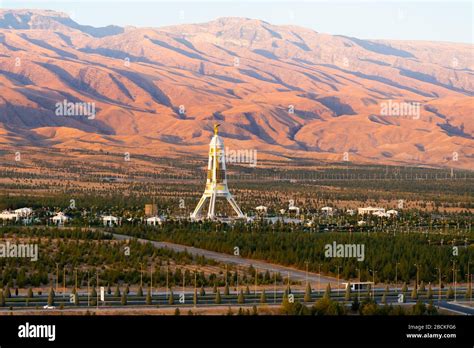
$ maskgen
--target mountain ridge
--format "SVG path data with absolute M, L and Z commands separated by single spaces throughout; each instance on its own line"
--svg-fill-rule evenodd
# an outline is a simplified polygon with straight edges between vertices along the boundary
M 472 169 L 474 123 L 472 119 L 474 86 L 473 46 L 468 44 L 357 39 L 320 33 L 310 29 L 291 26 L 277 26 L 260 20 L 229 17 L 208 22 L 155 28 L 109 27 L 93 29 L 69 22 L 67 15 L 48 12 L 0 10 L 0 85 L 4 91 L 0 99 L 0 124 L 15 136 L 0 135 L 0 143 L 13 148 L 24 135 L 40 140 L 37 147 L 50 145 L 59 148 L 79 147 L 169 155 L 181 151 L 205 153 L 214 122 L 220 122 L 228 145 L 237 148 L 256 148 L 263 157 L 278 154 L 283 158 L 292 155 L 330 161 L 341 161 L 346 153 L 353 162 L 443 166 L 454 166 Z M 59 117 L 54 114 L 54 105 L 64 99 L 75 102 L 93 102 L 98 113 L 93 121 L 83 117 Z M 381 116 L 381 106 L 389 101 L 400 103 L 420 103 L 420 117 Z M 28 14 L 33 28 L 8 28 L 5 13 Z

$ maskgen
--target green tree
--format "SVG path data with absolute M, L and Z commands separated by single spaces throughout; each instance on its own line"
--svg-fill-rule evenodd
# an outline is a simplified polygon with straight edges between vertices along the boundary
M 0 289 L 0 307 L 4 307 L 5 305 L 5 300 L 4 293 L 2 289 Z
M 346 287 L 345 294 L 345 301 L 350 301 L 351 299 L 351 285 L 349 281 Z
M 224 295 L 226 296 L 230 295 L 228 294 L 230 293 L 228 284 L 226 284 L 224 290 Z
M 415 286 L 414 286 L 412 291 L 411 294 L 411 299 L 418 299 L 417 287 Z
M 262 304 L 267 302 L 265 290 L 263 288 L 261 294 L 260 299 L 260 303 L 262 303 Z
M 430 301 L 426 309 L 427 314 L 430 315 L 437 315 L 438 313 L 437 308 L 433 305 L 433 301 Z
M 245 303 L 245 301 L 244 294 L 242 290 L 240 290 L 238 297 L 238 303 L 241 304 Z
M 330 299 L 331 297 L 331 288 L 330 283 L 328 283 L 324 294 L 323 297 L 327 299 Z
M 368 302 L 364 302 L 361 306 L 360 310 L 359 311 L 361 315 L 366 316 L 370 315 L 374 315 L 378 314 L 378 308 L 377 304 L 372 301 Z
M 402 288 L 401 291 L 403 294 L 406 294 L 408 290 L 407 283 L 404 283 Z
M 448 289 L 447 296 L 448 299 L 452 299 L 454 296 L 454 291 L 451 285 Z
M 198 296 L 197 289 L 194 290 L 193 300 L 193 304 L 196 305 L 198 304 Z
M 355 295 L 351 306 L 351 310 L 355 312 L 357 312 L 359 310 L 360 306 L 359 299 L 358 301 L 358 297 L 359 296 Z
M 203 286 L 201 286 L 200 291 L 200 296 L 203 297 L 207 294 L 206 293 L 205 290 Z
M 432 299 L 433 298 L 433 294 L 431 282 L 428 287 L 427 297 L 428 299 Z
M 220 290 L 218 289 L 216 293 L 215 302 L 217 304 L 221 304 L 221 299 Z
M 127 306 L 127 293 L 125 291 L 122 293 L 121 300 L 121 305 L 125 306 L 126 304 Z
M 340 304 L 336 301 L 331 300 L 329 297 L 324 297 L 316 301 L 312 308 L 312 312 L 316 315 L 342 315 L 345 313 L 344 306 Z
M 293 303 L 290 303 L 289 300 L 288 293 L 285 291 L 283 295 L 281 306 L 281 310 L 282 314 L 291 315 L 293 312 Z
M 174 295 L 172 290 L 170 290 L 169 294 L 168 303 L 169 305 L 173 305 L 174 303 Z
M 121 295 L 121 293 L 119 285 L 117 284 L 116 288 L 114 292 L 114 297 L 120 297 Z
M 426 311 L 426 307 L 424 303 L 420 300 L 412 307 L 412 314 L 415 315 L 424 315 Z
M 93 287 L 91 291 L 90 298 L 90 303 L 93 307 L 94 306 L 97 304 L 97 293 L 95 287 Z
M 138 288 L 137 295 L 138 297 L 142 297 L 143 295 L 143 290 L 141 286 Z
M 252 315 L 258 315 L 258 311 L 257 306 L 253 305 L 255 306 L 252 306 Z
M 53 289 L 51 286 L 49 293 L 47 302 L 48 306 L 53 306 L 54 304 L 55 294 Z
M 146 299 L 146 303 L 147 305 L 151 305 L 152 303 L 151 288 L 149 287 L 147 291 Z
M 32 298 L 34 297 L 33 291 L 31 287 L 28 288 L 27 298 L 31 299 Z
M 312 291 L 310 283 L 308 282 L 305 290 L 304 301 L 305 302 L 311 302 L 312 300 Z
M 4 291 L 4 297 L 7 298 L 11 298 L 11 293 L 9 285 L 7 284 Z

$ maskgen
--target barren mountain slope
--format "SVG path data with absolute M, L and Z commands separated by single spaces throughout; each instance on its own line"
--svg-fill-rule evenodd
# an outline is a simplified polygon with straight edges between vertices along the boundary
M 433 42 L 369 41 L 318 33 L 312 30 L 294 26 L 276 26 L 259 20 L 240 18 L 223 18 L 207 23 L 158 28 L 124 28 L 116 27 L 94 28 L 77 24 L 64 14 L 51 11 L 14 11 L 2 10 L 0 15 L 0 145 L 9 150 L 21 146 L 69 148 L 138 153 L 152 155 L 205 154 L 214 122 L 219 122 L 228 147 L 235 149 L 258 149 L 259 156 L 300 157 L 341 161 L 345 152 L 353 162 L 450 166 L 473 168 L 474 152 L 474 74 L 473 45 Z M 95 103 L 96 117 L 56 115 L 56 104 L 65 101 Z M 389 105 L 420 105 L 419 111 L 408 115 L 384 114 L 383 109 Z

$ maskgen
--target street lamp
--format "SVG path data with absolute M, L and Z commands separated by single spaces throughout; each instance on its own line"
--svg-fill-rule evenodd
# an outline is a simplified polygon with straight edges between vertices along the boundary
M 308 266 L 309 262 L 307 261 L 305 261 L 306 268 L 306 272 L 305 276 L 306 280 L 306 287 L 308 284 Z
M 439 283 L 438 288 L 439 286 L 438 293 L 438 310 L 440 307 L 441 291 L 441 268 L 436 268 L 434 269 L 438 270 L 439 276 Z
M 140 288 L 142 288 L 143 274 L 143 263 L 140 263 Z
M 415 288 L 418 290 L 419 278 L 419 266 L 418 264 L 414 264 L 414 265 L 417 269 L 416 282 Z
M 150 294 L 152 298 L 153 296 L 153 265 L 150 265 Z
M 90 300 L 90 285 L 89 270 L 87 270 L 87 279 L 88 277 L 87 285 L 88 301 L 88 306 L 89 308 Z
M 194 295 L 195 293 L 197 297 L 197 272 L 198 271 L 194 270 L 194 276 L 195 274 L 194 281 Z M 196 304 L 197 300 L 195 301 L 194 302 L 194 308 L 196 308 Z
M 338 265 L 337 268 L 337 294 L 339 298 L 340 289 L 339 286 L 339 272 L 340 268 L 342 267 Z
M 167 265 L 166 280 L 166 297 L 169 298 L 169 294 L 168 296 L 169 290 L 169 265 Z
M 373 298 L 375 301 L 375 274 L 378 272 L 374 270 L 370 270 L 368 271 L 372 272 L 373 278 L 373 286 L 372 288 Z
M 255 269 L 255 292 L 254 290 L 255 296 L 255 300 L 257 299 L 257 295 L 258 279 L 258 272 L 256 267 Z
M 99 284 L 99 269 L 97 269 L 96 274 L 96 289 L 97 287 L 96 296 L 96 307 L 98 310 L 99 306 L 99 293 L 100 289 Z
M 358 288 L 357 286 L 358 290 L 358 302 L 360 302 L 360 295 L 361 279 L 361 272 L 360 268 L 356 268 L 357 271 L 358 269 Z
M 395 267 L 396 272 L 395 277 L 395 288 L 397 295 L 398 293 L 398 265 L 401 263 L 397 262 L 396 265 L 396 269 Z
M 63 298 L 65 297 L 66 287 L 66 267 L 64 264 L 63 269 Z
M 469 288 L 471 289 L 470 294 L 470 304 L 472 301 L 472 277 L 470 273 L 470 261 L 469 259 L 467 270 L 468 270 L 467 274 L 468 290 Z
M 274 275 L 274 302 L 276 305 L 276 291 L 277 275 L 275 270 Z
M 56 293 L 58 293 L 58 289 L 59 277 L 59 265 L 60 264 L 56 263 Z
M 321 263 L 319 263 L 318 267 L 319 265 L 318 280 L 318 295 L 320 294 L 321 288 Z
M 453 260 L 453 275 L 454 291 L 454 301 L 455 303 L 457 299 L 456 282 L 456 275 L 455 260 Z

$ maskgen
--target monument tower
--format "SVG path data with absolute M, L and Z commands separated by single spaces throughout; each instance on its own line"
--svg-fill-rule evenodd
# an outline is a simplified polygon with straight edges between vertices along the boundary
M 212 219 L 215 217 L 215 206 L 216 198 L 221 197 L 226 198 L 229 203 L 237 214 L 239 218 L 244 218 L 244 215 L 235 201 L 228 189 L 226 175 L 225 150 L 223 140 L 218 134 L 218 130 L 219 124 L 214 124 L 214 135 L 210 143 L 209 150 L 209 157 L 206 186 L 204 193 L 191 216 L 191 218 L 196 219 L 201 215 L 201 211 L 205 202 L 208 198 L 210 199 L 207 218 Z

